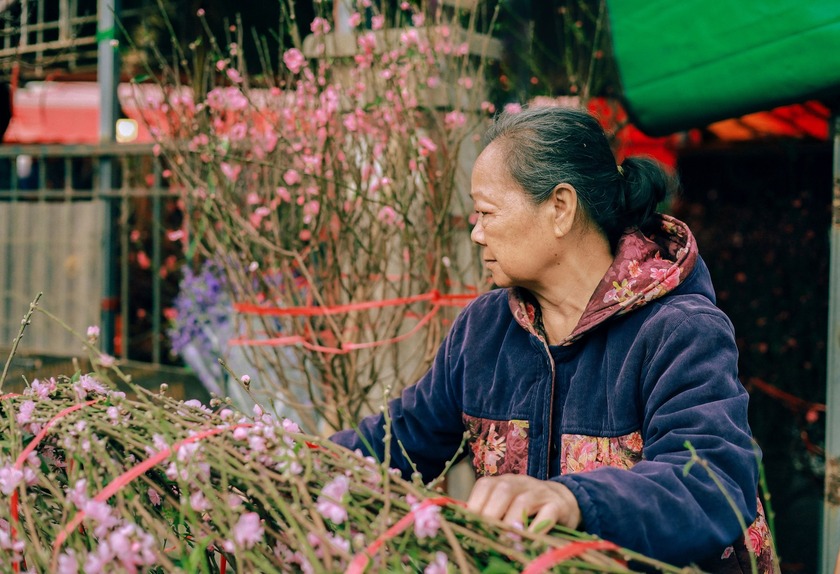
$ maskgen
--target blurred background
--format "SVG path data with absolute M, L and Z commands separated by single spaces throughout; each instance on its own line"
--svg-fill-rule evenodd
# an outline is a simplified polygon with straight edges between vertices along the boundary
M 716 285 L 719 305 L 733 321 L 739 339 L 741 380 L 751 393 L 751 425 L 762 449 L 783 572 L 819 572 L 826 468 L 829 298 L 834 154 L 832 140 L 840 90 L 840 11 L 829 2 L 812 2 L 807 9 L 792 2 L 715 3 L 615 2 L 577 0 L 518 1 L 466 3 L 474 17 L 487 23 L 502 49 L 489 70 L 488 110 L 546 97 L 589 107 L 613 134 L 617 156 L 654 155 L 681 178 L 683 191 L 662 207 L 692 227 Z M 195 12 L 204 9 L 207 23 L 221 36 L 235 23 L 246 32 L 241 56 L 252 70 L 266 57 L 276 65 L 283 39 L 275 33 L 284 13 L 276 2 L 170 1 L 162 8 L 154 0 L 0 0 L 0 349 L 7 355 L 31 299 L 43 291 L 42 304 L 80 334 L 90 325 L 101 325 L 103 351 L 113 356 L 145 386 L 168 383 L 176 396 L 207 399 L 199 365 L 188 360 L 193 342 L 207 339 L 206 325 L 222 332 L 230 313 L 219 278 L 209 270 L 187 272 L 191 252 L 178 196 L 169 186 L 169 169 L 143 119 L 142 100 L 132 97 L 128 82 L 147 73 L 142 64 L 148 56 L 177 57 L 177 49 L 202 33 Z M 76 336 L 40 317 L 27 332 L 12 364 L 6 388 L 20 387 L 25 377 L 65 374 L 85 365 Z M 298 33 L 305 38 L 316 11 L 311 2 L 292 2 Z M 339 3 L 318 2 L 334 14 L 338 34 L 344 13 Z

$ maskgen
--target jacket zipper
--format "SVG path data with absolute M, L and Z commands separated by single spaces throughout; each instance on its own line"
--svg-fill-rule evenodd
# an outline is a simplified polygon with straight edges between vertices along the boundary
M 556 379 L 556 367 L 550 349 L 546 340 L 541 337 L 544 349 L 547 354 L 550 367 L 550 393 L 549 412 L 547 433 L 548 435 L 545 474 L 545 480 L 550 479 L 551 455 L 551 450 L 553 439 L 553 413 Z

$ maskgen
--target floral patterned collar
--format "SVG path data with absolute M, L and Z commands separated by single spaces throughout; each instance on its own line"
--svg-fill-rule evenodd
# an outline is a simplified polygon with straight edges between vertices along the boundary
M 656 214 L 645 227 L 629 229 L 619 240 L 614 261 L 590 299 L 577 326 L 561 345 L 571 344 L 585 333 L 613 316 L 623 314 L 661 297 L 674 290 L 693 269 L 698 255 L 695 239 L 686 224 L 668 215 Z M 525 289 L 515 287 L 508 290 L 510 308 L 518 324 L 529 332 L 546 340 L 539 307 L 533 295 Z

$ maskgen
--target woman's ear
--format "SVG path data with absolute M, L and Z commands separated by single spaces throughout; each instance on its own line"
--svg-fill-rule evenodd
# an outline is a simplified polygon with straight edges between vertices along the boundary
M 552 191 L 550 201 L 553 212 L 553 216 L 554 232 L 557 237 L 562 237 L 568 234 L 572 229 L 576 218 L 578 203 L 577 193 L 574 187 L 567 183 L 559 183 Z

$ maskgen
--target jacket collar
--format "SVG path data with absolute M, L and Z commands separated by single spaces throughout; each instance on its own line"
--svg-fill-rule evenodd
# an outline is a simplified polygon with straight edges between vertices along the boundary
M 618 242 L 615 259 L 590 299 L 576 328 L 561 344 L 568 345 L 614 316 L 629 312 L 663 296 L 675 289 L 693 271 L 698 255 L 695 238 L 686 224 L 673 217 L 657 213 L 644 227 L 628 229 Z M 545 340 L 539 306 L 531 293 L 521 288 L 515 287 L 508 290 L 509 306 L 517 323 L 530 333 Z

